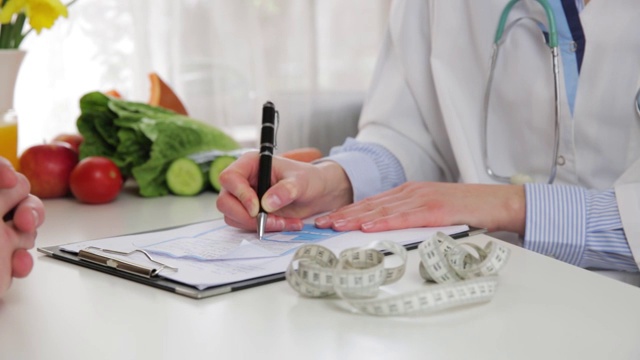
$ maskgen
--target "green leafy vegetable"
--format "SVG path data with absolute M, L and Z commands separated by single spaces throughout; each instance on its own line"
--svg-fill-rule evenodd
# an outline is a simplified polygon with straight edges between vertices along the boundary
M 114 161 L 124 176 L 133 176 L 138 184 L 140 195 L 147 197 L 162 196 L 168 194 L 165 174 L 172 160 L 192 154 L 213 149 L 229 151 L 239 148 L 239 144 L 222 131 L 210 125 L 165 109 L 141 103 L 126 101 L 109 97 L 99 92 L 92 92 L 83 96 L 80 101 L 81 114 L 77 121 L 77 127 L 84 140 L 80 147 L 80 159 L 90 156 L 104 156 Z

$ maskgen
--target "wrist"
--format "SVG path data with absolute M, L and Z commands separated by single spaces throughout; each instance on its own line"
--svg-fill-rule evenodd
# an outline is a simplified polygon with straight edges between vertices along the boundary
M 323 188 L 323 196 L 327 201 L 324 202 L 329 205 L 329 208 L 325 209 L 327 211 L 336 209 L 349 204 L 353 202 L 353 191 L 351 183 L 344 169 L 336 162 L 328 160 L 320 162 L 314 165 L 319 169 L 320 176 L 319 178 Z
M 506 195 L 503 201 L 503 220 L 500 226 L 501 230 L 517 233 L 520 237 L 524 237 L 524 235 L 526 224 L 526 200 L 525 189 L 523 185 L 506 185 L 507 187 Z

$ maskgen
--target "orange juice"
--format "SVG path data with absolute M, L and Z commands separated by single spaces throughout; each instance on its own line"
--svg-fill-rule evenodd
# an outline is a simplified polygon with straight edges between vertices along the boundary
M 17 151 L 18 133 L 17 122 L 0 122 L 0 156 L 1 156 L 9 160 L 17 171 L 19 169 L 19 165 Z

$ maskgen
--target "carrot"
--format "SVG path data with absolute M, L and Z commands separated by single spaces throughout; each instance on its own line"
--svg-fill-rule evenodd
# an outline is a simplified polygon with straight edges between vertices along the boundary
M 168 84 L 163 81 L 157 73 L 153 72 L 148 75 L 150 82 L 150 94 L 148 102 L 149 105 L 157 106 L 171 110 L 179 114 L 188 115 L 186 108 L 180 99 Z
M 122 97 L 120 93 L 117 90 L 114 89 L 104 92 L 105 95 L 116 98 L 121 99 Z
M 318 159 L 322 158 L 323 156 L 322 152 L 318 149 L 313 147 L 302 147 L 304 148 L 299 148 L 283 152 L 280 156 L 290 159 L 303 162 L 311 162 Z

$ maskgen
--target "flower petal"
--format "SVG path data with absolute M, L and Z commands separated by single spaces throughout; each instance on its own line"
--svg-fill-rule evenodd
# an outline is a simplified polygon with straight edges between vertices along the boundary
M 26 3 L 26 14 L 29 20 L 30 25 L 38 34 L 44 28 L 51 28 L 55 22 L 60 16 L 68 17 L 67 7 L 58 0 L 24 0 Z
M 0 10 L 0 24 L 6 24 L 10 23 L 14 15 L 24 10 L 27 0 L 8 0 L 5 4 Z

